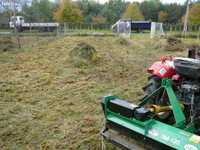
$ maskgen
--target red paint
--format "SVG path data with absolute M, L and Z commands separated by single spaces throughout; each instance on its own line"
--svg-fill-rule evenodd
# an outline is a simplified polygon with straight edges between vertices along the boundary
M 166 60 L 161 59 L 163 60 L 155 62 L 149 69 L 148 67 L 147 71 L 151 74 L 157 76 L 162 79 L 163 78 L 171 78 L 174 74 L 175 76 L 176 72 L 175 69 L 171 66 L 167 64 Z M 168 58 L 168 61 L 172 61 L 174 60 L 169 60 Z
M 172 80 L 175 81 L 180 81 L 181 78 L 180 75 L 176 74 L 172 76 Z

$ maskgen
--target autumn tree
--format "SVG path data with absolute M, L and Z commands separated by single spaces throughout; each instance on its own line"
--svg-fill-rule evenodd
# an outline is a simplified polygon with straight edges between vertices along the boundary
M 162 22 L 167 22 L 168 20 L 168 13 L 163 11 L 160 11 L 159 14 L 159 21 Z
M 200 3 L 197 3 L 193 5 L 190 11 L 189 22 L 192 24 L 200 24 Z
M 105 18 L 102 16 L 95 16 L 93 17 L 92 18 L 92 22 L 96 24 L 105 24 L 106 22 L 106 18 Z
M 55 12 L 54 15 L 54 19 L 58 22 L 66 22 L 79 23 L 83 21 L 83 17 L 80 10 L 77 5 L 70 0 L 61 0 L 59 4 L 59 6 Z
M 123 15 L 123 18 L 127 19 L 138 20 L 144 20 L 144 17 L 141 13 L 137 4 L 133 3 L 134 4 L 129 4 Z
M 77 0 L 76 2 L 80 9 L 84 18 L 85 23 L 88 23 L 95 22 L 94 20 L 98 19 L 101 23 L 103 21 L 104 18 L 104 16 L 103 18 L 101 12 L 103 8 L 103 4 L 101 4 L 95 1 L 91 0 Z M 102 20 L 101 22 L 100 19 L 101 20 Z

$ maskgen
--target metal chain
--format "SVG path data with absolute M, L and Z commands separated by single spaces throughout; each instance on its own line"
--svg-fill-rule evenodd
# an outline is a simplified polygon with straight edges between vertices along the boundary
M 101 148 L 102 150 L 106 150 L 106 145 L 104 141 L 104 137 L 102 135 L 101 137 Z M 105 117 L 102 122 L 102 126 L 105 127 L 106 121 Z
M 190 118 L 191 124 L 194 120 L 194 115 L 193 117 L 194 113 L 194 92 L 192 92 L 191 106 L 190 113 Z

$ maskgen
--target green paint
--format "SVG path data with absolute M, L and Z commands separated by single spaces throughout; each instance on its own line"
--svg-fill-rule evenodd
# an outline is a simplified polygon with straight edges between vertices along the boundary
M 118 97 L 112 96 L 105 97 L 103 105 L 104 105 L 105 116 L 107 121 L 110 121 L 127 128 L 138 133 L 143 135 L 156 141 L 164 144 L 175 149 L 182 150 L 200 150 L 200 137 L 194 134 L 195 129 L 193 124 L 189 124 L 187 125 L 186 126 L 184 113 L 182 111 L 180 105 L 172 88 L 172 81 L 169 79 L 163 79 L 162 82 L 162 86 L 157 90 L 150 95 L 145 97 L 141 103 L 140 102 L 139 106 L 142 106 L 146 104 L 151 97 L 152 96 L 156 94 L 160 89 L 164 88 L 166 91 L 168 95 L 170 103 L 173 109 L 173 111 L 174 117 L 176 122 L 175 125 L 169 125 L 161 122 L 154 119 L 150 119 L 143 122 L 135 119 L 136 118 L 128 118 L 121 115 L 113 112 L 107 107 L 110 100 L 114 100 Z
M 169 98 L 170 104 L 171 104 L 176 123 L 175 125 L 178 127 L 183 128 L 185 125 L 184 126 L 185 122 L 185 117 L 182 111 L 178 100 L 177 99 L 175 94 L 172 88 L 172 81 L 169 79 L 163 79 L 162 82 L 162 87 L 164 87 L 167 92 Z

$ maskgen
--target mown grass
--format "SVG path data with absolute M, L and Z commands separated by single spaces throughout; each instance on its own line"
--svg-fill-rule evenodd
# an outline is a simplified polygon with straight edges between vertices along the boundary
M 117 95 L 124 99 L 127 99 L 133 102 L 137 102 L 137 100 L 143 93 L 141 89 L 145 84 L 147 75 L 145 68 L 160 57 L 164 55 L 181 56 L 186 55 L 186 51 L 182 52 L 171 52 L 165 50 L 163 46 L 165 39 L 159 39 L 151 40 L 147 36 L 135 36 L 125 44 L 120 44 L 118 37 L 69 37 L 38 40 L 31 43 L 31 37 L 22 40 L 25 44 L 23 48 L 4 52 L 0 52 L 0 149 L 29 149 L 27 150 L 39 149 L 43 150 L 50 149 L 101 149 L 101 138 L 99 134 L 103 124 L 103 115 L 100 104 L 101 98 L 108 94 L 112 94 Z M 84 42 L 93 46 L 97 51 L 99 59 L 97 62 L 79 66 L 75 65 L 69 56 L 69 52 L 80 42 Z M 109 148 L 114 150 L 114 147 Z

